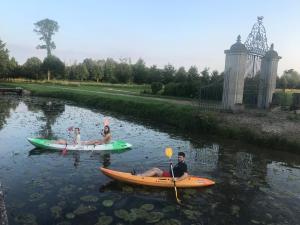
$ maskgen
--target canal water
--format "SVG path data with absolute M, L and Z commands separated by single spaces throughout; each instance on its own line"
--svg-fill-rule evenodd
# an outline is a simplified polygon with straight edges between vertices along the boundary
M 300 155 L 286 153 L 244 144 L 236 141 L 223 140 L 217 137 L 195 136 L 149 121 L 142 121 L 109 112 L 79 107 L 75 103 L 54 99 L 30 97 L 0 96 L 0 181 L 3 186 L 9 222 L 11 224 L 40 224 L 47 225 L 58 224 L 62 225 L 75 224 L 97 225 L 120 224 L 238 224 L 279 224 L 299 224 L 300 218 Z M 179 151 L 185 151 L 190 174 L 209 178 L 217 182 L 213 187 L 179 190 L 179 196 L 184 205 L 177 205 L 173 190 L 130 185 L 113 181 L 102 174 L 99 170 L 100 166 L 129 172 L 133 169 L 140 172 L 152 167 L 168 168 L 168 160 L 164 153 L 165 148 L 171 146 L 175 154 Z M 68 152 L 65 156 L 59 151 L 47 151 L 34 148 L 25 138 L 30 137 L 38 137 L 71 139 L 67 128 L 72 126 L 81 128 L 81 140 L 100 138 L 101 127 L 105 118 L 109 118 L 113 139 L 120 139 L 133 144 L 132 148 L 124 152 Z

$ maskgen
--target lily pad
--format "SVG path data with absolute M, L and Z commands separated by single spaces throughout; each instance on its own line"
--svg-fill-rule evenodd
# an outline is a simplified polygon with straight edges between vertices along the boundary
M 47 207 L 47 204 L 46 203 L 42 203 L 37 206 L 39 207 L 37 208 L 42 209 Z
M 80 215 L 85 214 L 89 212 L 94 211 L 97 209 L 95 208 L 97 207 L 93 206 L 88 205 L 88 206 L 81 204 L 73 213 L 76 215 Z
M 114 201 L 112 200 L 105 200 L 102 202 L 103 206 L 107 207 L 111 207 L 114 203 Z
M 148 214 L 146 218 L 146 223 L 155 223 L 161 220 L 164 216 L 164 214 L 160 212 L 152 212 L 148 213 Z
M 130 222 L 134 222 L 138 217 L 136 213 L 137 212 L 131 211 L 128 215 L 128 221 Z
M 169 205 L 165 207 L 161 210 L 165 213 L 172 212 L 176 210 L 176 207 L 172 205 Z
M 196 220 L 201 214 L 202 216 L 202 213 L 198 211 L 188 210 L 190 209 L 185 209 L 184 211 L 183 209 L 183 213 L 187 216 L 186 217 L 191 220 Z
M 240 207 L 236 205 L 232 205 L 231 208 L 231 214 L 236 216 L 239 217 L 239 215 Z
M 35 202 L 33 201 L 38 201 L 42 198 L 43 198 L 44 195 L 43 195 L 39 193 L 34 193 L 30 195 L 30 197 L 29 201 Z
M 21 215 L 17 215 L 14 219 L 16 223 L 17 222 L 19 224 L 30 225 L 34 225 L 38 224 L 36 222 L 36 217 L 32 214 L 19 214 Z
M 146 218 L 148 214 L 148 212 L 142 209 L 138 208 L 133 208 L 130 210 L 133 214 L 134 212 L 137 216 L 137 218 L 146 219 Z
M 73 213 L 68 213 L 64 216 L 68 219 L 74 219 L 75 218 L 75 214 Z
M 146 211 L 150 211 L 154 209 L 154 205 L 152 204 L 145 204 L 140 207 L 140 208 Z
M 98 201 L 98 197 L 91 195 L 85 195 L 87 196 L 83 196 L 79 199 L 82 201 L 87 202 L 97 202 Z
M 54 206 L 50 208 L 50 210 L 54 218 L 56 219 L 60 217 L 62 212 L 62 208 L 58 206 Z
M 133 192 L 133 188 L 130 186 L 125 186 L 122 188 L 123 192 L 132 193 Z
M 114 212 L 115 216 L 126 221 L 128 220 L 128 212 L 126 210 L 122 209 L 118 210 L 115 210 Z
M 109 216 L 104 216 L 106 215 L 99 217 L 99 219 L 97 223 L 94 225 L 108 225 L 112 223 L 113 219 L 113 217 Z

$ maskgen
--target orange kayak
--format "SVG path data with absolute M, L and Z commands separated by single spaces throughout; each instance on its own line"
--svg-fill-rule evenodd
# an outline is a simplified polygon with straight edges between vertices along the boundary
M 143 185 L 148 186 L 159 187 L 172 188 L 174 187 L 174 183 L 171 178 L 165 177 L 145 177 L 133 175 L 130 173 L 116 171 L 101 167 L 100 166 L 100 171 L 101 169 L 102 173 L 111 178 L 120 181 L 135 184 Z M 195 176 L 189 176 L 189 177 L 183 180 L 179 181 L 176 182 L 176 187 L 181 188 L 188 188 L 203 187 L 213 185 L 215 184 L 215 182 L 206 178 L 203 178 Z

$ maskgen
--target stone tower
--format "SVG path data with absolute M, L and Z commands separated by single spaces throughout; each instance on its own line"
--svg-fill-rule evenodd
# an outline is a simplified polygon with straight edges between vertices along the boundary
M 222 100 L 223 108 L 229 110 L 234 110 L 238 107 L 243 103 L 243 99 L 244 79 L 246 70 L 248 51 L 244 44 L 241 43 L 241 39 L 240 34 L 237 38 L 237 42 L 231 46 L 230 50 L 225 50 L 226 57 L 225 62 L 224 80 L 223 89 L 223 96 Z
M 269 108 L 272 101 L 272 97 L 276 86 L 276 77 L 277 75 L 278 61 L 282 58 L 278 56 L 278 53 L 274 50 L 274 46 L 272 43 L 270 50 L 266 52 L 265 56 L 262 59 L 261 68 L 261 72 L 259 84 L 258 100 L 257 104 L 258 108 Z

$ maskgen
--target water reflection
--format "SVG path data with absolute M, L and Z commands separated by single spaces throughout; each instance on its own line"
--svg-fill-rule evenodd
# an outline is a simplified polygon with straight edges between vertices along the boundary
M 74 106 L 61 101 L 39 98 L 26 98 L 21 100 L 16 98 L 14 103 L 2 103 L 0 98 L 0 105 L 9 105 L 3 120 L 7 124 L 0 129 L 0 178 L 5 188 L 10 224 L 96 224 L 100 221 L 110 218 L 113 224 L 121 223 L 126 224 L 231 224 L 297 224 L 300 219 L 299 211 L 300 207 L 300 157 L 296 155 L 253 147 L 232 141 L 221 140 L 215 137 L 189 136 L 170 129 L 155 126 L 119 116 L 112 116 L 110 120 L 114 139 L 124 139 L 133 145 L 132 149 L 120 152 L 95 152 L 69 151 L 63 156 L 60 151 L 33 149 L 26 139 L 30 136 L 56 137 L 67 138 L 66 127 L 76 124 L 81 128 L 82 139 L 91 139 L 99 136 L 99 129 L 94 125 L 109 115 Z M 102 166 L 128 172 L 135 168 L 142 171 L 153 166 L 168 168 L 168 160 L 163 152 L 166 146 L 173 146 L 174 156 L 179 151 L 185 151 L 190 174 L 211 178 L 216 181 L 216 185 L 209 188 L 179 190 L 179 196 L 188 207 L 177 206 L 173 190 L 145 187 L 125 184 L 113 181 L 100 173 L 99 167 Z
M 17 106 L 18 106 L 20 101 L 19 98 L 13 97 L 8 97 L 0 96 L 0 130 L 6 123 L 6 118 L 8 118 L 13 110 L 15 110 Z

